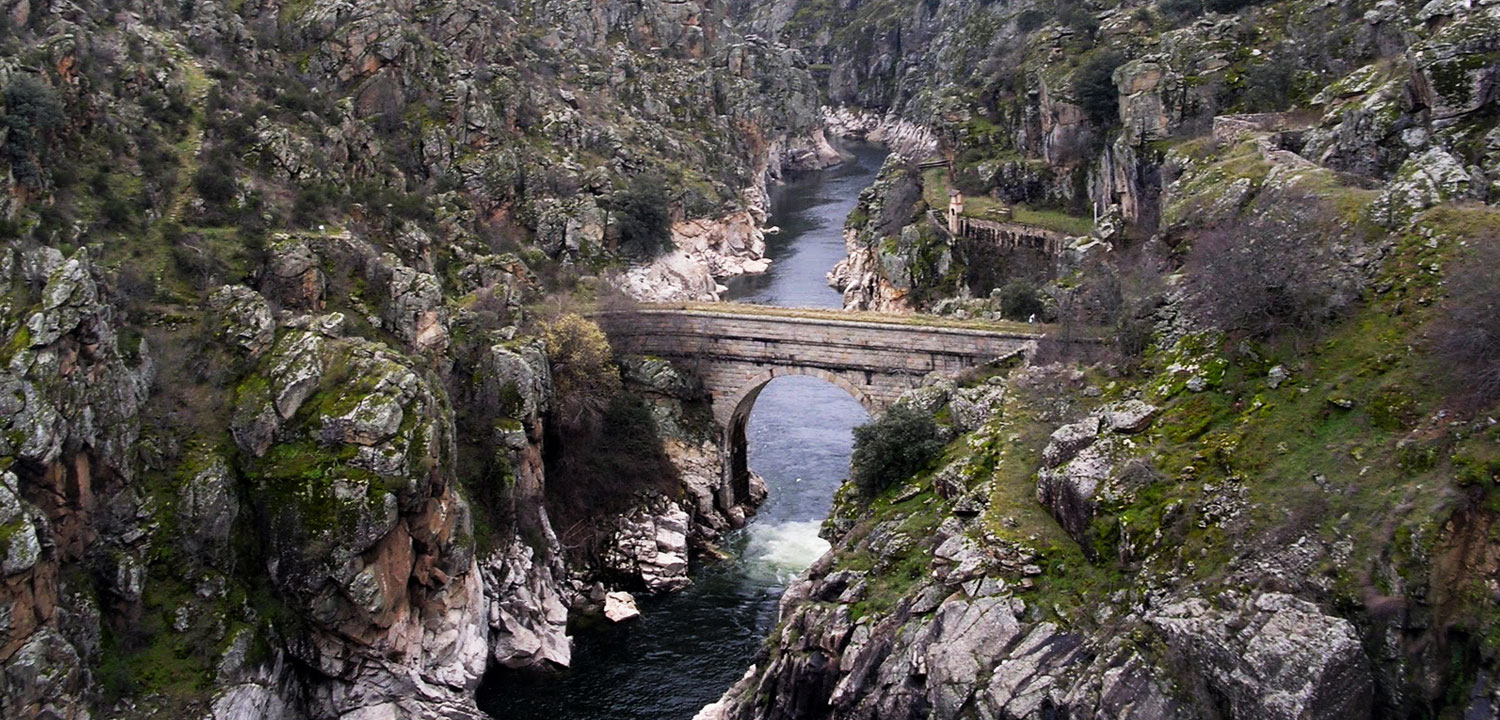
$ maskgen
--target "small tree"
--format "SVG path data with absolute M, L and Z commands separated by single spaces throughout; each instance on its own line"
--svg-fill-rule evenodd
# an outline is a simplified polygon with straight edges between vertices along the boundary
M 564 426 L 575 429 L 584 428 L 599 417 L 621 389 L 620 377 L 612 361 L 612 350 L 604 333 L 594 321 L 573 313 L 567 313 L 546 324 L 540 333 L 550 361 L 555 396 L 553 412 Z
M 1073 94 L 1089 119 L 1098 126 L 1107 127 L 1115 125 L 1118 121 L 1118 91 L 1113 78 L 1114 71 L 1126 61 L 1124 55 L 1112 50 L 1092 54 L 1074 74 Z
M 1035 287 L 1029 283 L 1021 280 L 1013 280 L 1001 288 L 999 297 L 1001 313 L 1003 317 L 1014 320 L 1027 320 L 1034 316 L 1040 316 L 1045 310 L 1045 305 L 1040 295 Z
M 6 134 L 3 146 L 5 159 L 10 163 L 14 177 L 23 184 L 34 189 L 42 188 L 42 171 L 41 158 L 47 140 L 51 134 L 64 125 L 66 118 L 63 104 L 54 89 L 30 74 L 18 74 L 3 90 L 5 113 L 2 119 Z
M 661 177 L 653 174 L 641 174 L 630 179 L 625 188 L 615 193 L 613 203 L 621 246 L 625 251 L 649 258 L 659 255 L 671 244 L 671 220 L 665 182 Z
M 934 419 L 917 409 L 898 403 L 890 408 L 874 421 L 854 429 L 854 445 L 852 459 L 852 480 L 865 498 L 873 498 L 891 486 L 908 479 L 930 466 L 941 452 L 943 445 L 938 435 L 939 429 Z

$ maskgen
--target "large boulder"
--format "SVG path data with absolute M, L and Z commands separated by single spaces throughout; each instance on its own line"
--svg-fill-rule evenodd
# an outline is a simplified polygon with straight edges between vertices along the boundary
M 1161 635 L 1170 651 L 1181 655 L 1196 676 L 1201 677 L 1215 695 L 1226 699 L 1231 718 L 1238 720 L 1330 720 L 1370 716 L 1373 703 L 1373 684 L 1368 660 L 1355 627 L 1345 619 L 1329 615 L 1310 602 L 1283 593 L 1267 593 L 1248 598 L 1226 598 L 1217 607 L 1201 599 L 1191 599 L 1167 606 L 1148 620 Z
M 269 304 L 260 294 L 245 286 L 234 285 L 220 287 L 209 297 L 209 309 L 214 314 L 217 335 L 252 362 L 271 347 L 275 334 L 275 325 Z

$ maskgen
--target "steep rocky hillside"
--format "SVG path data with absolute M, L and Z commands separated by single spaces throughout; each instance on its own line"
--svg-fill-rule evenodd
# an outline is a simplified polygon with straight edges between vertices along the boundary
M 1493 199 L 1497 162 L 1493 129 L 1495 31 L 1489 7 L 1478 3 L 1168 1 L 1155 3 L 818 2 L 789 0 L 736 6 L 747 26 L 804 49 L 813 74 L 826 82 L 827 99 L 869 119 L 863 126 L 901 123 L 926 128 L 948 170 L 923 173 L 924 204 L 910 209 L 945 211 L 950 187 L 969 195 L 968 213 L 984 216 L 992 205 L 1013 209 L 1018 220 L 1071 236 L 1147 239 L 1161 229 L 1168 148 L 1213 131 L 1215 118 L 1233 114 L 1286 113 L 1247 121 L 1267 129 L 1295 131 L 1288 147 L 1316 164 L 1378 185 L 1409 168 L 1464 184 L 1463 197 L 1480 201 Z M 901 290 L 939 254 L 928 234 L 909 232 L 894 242 L 888 229 L 851 238 L 851 255 L 885 255 L 863 261 L 866 271 Z M 958 268 L 951 279 L 969 279 L 972 292 L 984 294 L 1009 280 Z M 871 289 L 842 285 L 859 277 L 834 278 L 850 295 L 851 306 L 871 306 Z M 929 294 L 903 306 L 931 308 L 942 295 Z M 1031 264 L 1031 260 L 1002 255 L 999 262 Z
M 765 269 L 766 183 L 839 161 L 823 132 L 883 141 L 896 151 L 844 226 L 849 255 L 829 276 L 850 307 L 1045 321 L 1069 343 L 1040 342 L 1024 364 L 928 381 L 865 435 L 927 433 L 914 447 L 943 449 L 922 470 L 887 485 L 848 483 L 826 530 L 835 548 L 786 594 L 781 622 L 745 676 L 705 718 L 1500 718 L 1500 563 L 1495 536 L 1500 459 L 1500 341 L 1494 271 L 1500 264 L 1500 6 L 1486 0 L 1163 0 L 1156 2 L 493 0 L 474 2 L 0 0 L 0 715 L 8 717 L 475 718 L 474 688 L 488 667 L 552 670 L 571 662 L 568 615 L 599 606 L 610 589 L 671 593 L 689 584 L 688 567 L 755 509 L 725 504 L 722 439 L 692 368 L 616 355 L 585 310 L 635 298 L 717 300 L 722 277 Z
M 544 299 L 555 292 L 602 293 L 600 280 L 665 249 L 679 284 L 714 292 L 713 277 L 742 270 L 709 263 L 757 259 L 767 183 L 787 168 L 827 165 L 814 85 L 795 52 L 736 32 L 715 3 L 112 2 L 0 2 L 0 159 L 6 181 L 0 196 L 0 557 L 0 715 L 10 718 L 136 717 L 165 712 L 204 717 L 474 717 L 473 691 L 487 666 L 555 668 L 569 663 L 568 608 L 602 601 L 604 586 L 663 592 L 685 585 L 687 556 L 745 518 L 746 509 L 717 504 L 718 448 L 695 386 L 669 368 L 638 361 L 619 371 L 598 328 Z M 625 433 L 614 446 L 596 443 L 601 425 Z
M 938 419 L 943 450 L 922 473 L 862 495 L 850 484 L 825 530 L 836 546 L 783 600 L 780 626 L 743 680 L 700 718 L 1204 718 L 1497 717 L 1494 486 L 1500 479 L 1500 414 L 1493 274 L 1500 257 L 1495 116 L 1499 17 L 1491 5 L 1438 3 L 1162 3 L 1131 5 L 789 2 L 743 8 L 747 21 L 806 48 L 832 99 L 930 128 L 945 168 L 891 160 L 846 225 L 850 257 L 830 278 L 852 307 L 928 308 L 964 314 L 1054 317 L 1064 333 L 1102 340 L 1094 352 L 1069 356 L 1044 342 L 1026 367 L 931 381 L 902 402 Z M 982 241 L 949 233 L 948 188 L 969 194 L 964 219 L 1017 222 L 1037 237 L 1070 236 L 1061 251 L 987 251 Z

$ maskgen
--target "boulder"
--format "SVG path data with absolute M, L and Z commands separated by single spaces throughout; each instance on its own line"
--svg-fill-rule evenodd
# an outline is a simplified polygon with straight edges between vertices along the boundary
M 1180 653 L 1214 694 L 1226 699 L 1231 718 L 1238 720 L 1329 720 L 1370 716 L 1374 696 L 1370 665 L 1356 628 L 1347 620 L 1324 613 L 1317 605 L 1287 594 L 1267 593 L 1247 598 L 1225 598 L 1228 607 L 1222 610 L 1196 597 L 1169 605 L 1148 619 L 1172 652 Z
M 323 306 L 326 281 L 320 266 L 320 260 L 305 240 L 284 234 L 268 250 L 267 265 L 261 281 L 261 289 L 265 296 L 275 301 L 280 307 L 294 311 L 313 312 L 320 311 Z
M 630 593 L 622 591 L 612 591 L 606 594 L 604 609 L 605 617 L 613 622 L 618 623 L 638 618 L 641 614 L 637 607 L 634 597 Z
M 247 287 L 238 285 L 225 285 L 209 296 L 209 308 L 217 321 L 217 336 L 234 348 L 243 352 L 246 359 L 252 363 L 271 347 L 276 331 L 269 304 L 262 295 Z
M 1145 430 L 1154 418 L 1158 408 L 1142 401 L 1132 399 L 1109 404 L 1099 410 L 1099 414 L 1104 428 L 1118 433 L 1133 434 Z

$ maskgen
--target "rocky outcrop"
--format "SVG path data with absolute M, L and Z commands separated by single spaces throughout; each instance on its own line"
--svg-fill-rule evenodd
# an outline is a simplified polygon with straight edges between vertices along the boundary
M 493 660 L 503 666 L 512 668 L 527 667 L 567 667 L 571 662 L 571 639 L 566 633 L 568 610 L 555 570 L 533 549 L 518 539 L 506 548 L 491 555 L 480 567 L 485 579 L 484 591 L 489 604 L 490 652 Z M 556 548 L 552 548 L 549 557 L 557 558 Z
M 844 154 L 831 145 L 827 139 L 824 128 L 816 128 L 803 137 L 779 141 L 769 149 L 769 157 L 772 161 L 767 169 L 768 180 L 780 180 L 787 174 L 822 170 L 841 164 L 845 159 Z
M 100 538 L 122 523 L 133 541 L 117 544 L 111 589 L 121 597 L 139 599 L 141 534 L 128 498 L 119 503 L 121 489 L 135 477 L 133 457 L 141 430 L 141 412 L 153 383 L 154 367 L 144 340 L 131 354 L 121 345 L 116 314 L 100 272 L 85 250 L 66 258 L 50 247 L 22 251 L 12 245 L 0 250 L 0 338 L 0 456 L 11 458 L 0 472 L 0 640 L 0 711 L 8 717 L 88 718 L 92 678 L 89 665 L 99 651 L 100 621 L 98 605 L 75 594 L 86 590 L 64 579 L 64 568 L 95 555 Z M 123 509 L 130 517 L 117 525 L 116 514 Z
M 922 185 L 914 167 L 899 155 L 891 155 L 886 161 L 873 185 L 863 191 L 844 231 L 847 256 L 828 273 L 828 283 L 843 293 L 845 309 L 899 312 L 917 309 L 923 299 L 912 294 L 951 286 L 956 265 L 949 237 L 945 231 L 917 214 L 922 202 Z
M 837 137 L 882 144 L 911 162 L 920 162 L 932 159 L 938 154 L 939 142 L 931 129 L 892 114 L 882 114 L 847 106 L 823 108 L 824 119 L 828 132 Z
M 1101 503 L 1120 502 L 1150 484 L 1155 474 L 1146 460 L 1135 457 L 1139 452 L 1136 445 L 1127 435 L 1143 431 L 1149 424 L 1157 409 L 1136 399 L 1107 405 L 1081 421 L 1061 426 L 1053 432 L 1042 453 L 1043 465 L 1037 477 L 1037 501 L 1049 511 L 1067 533 L 1084 547 L 1092 547 L 1091 528 Z
M 686 301 L 716 301 L 725 289 L 716 280 L 740 275 L 764 272 L 772 262 L 765 255 L 766 200 L 764 194 L 753 188 L 746 193 L 747 207 L 717 218 L 690 220 L 674 223 L 671 230 L 673 249 L 647 265 L 630 269 L 623 277 L 622 289 L 637 300 L 657 302 Z
M 966 388 L 935 379 L 902 399 L 931 413 L 961 411 L 955 400 L 968 397 L 964 435 L 942 467 L 913 478 L 838 525 L 833 549 L 787 590 L 770 644 L 732 689 L 697 715 L 700 720 L 818 717 L 855 719 L 983 717 L 1028 720 L 1058 717 L 1179 718 L 1216 717 L 1334 718 L 1372 716 L 1374 669 L 1356 625 L 1307 599 L 1287 592 L 1206 590 L 1188 583 L 1168 591 L 1124 583 L 1104 603 L 1080 606 L 1044 590 L 1057 576 L 1058 549 L 1042 545 L 1037 535 L 1014 532 L 1020 508 L 989 502 L 1009 480 L 992 476 L 990 461 L 1021 451 L 1015 414 L 1037 412 L 1038 393 L 1054 397 L 1070 382 L 1060 369 L 1026 367 L 996 382 Z M 1087 404 L 1086 419 L 1061 426 L 1034 452 L 1044 469 L 1079 475 L 1106 462 L 1089 460 L 1098 447 L 1148 436 L 1162 409 L 1141 400 Z M 1231 566 L 1240 569 L 1228 587 L 1252 587 L 1288 572 L 1276 551 L 1253 550 Z M 1077 509 L 1112 507 L 1107 491 L 1116 475 L 1105 471 Z M 1072 535 L 1072 515 L 1061 514 L 1057 522 Z M 988 506 L 973 507 L 974 495 L 984 497 Z M 849 506 L 839 506 L 834 517 L 844 519 Z M 935 499 L 913 501 L 931 491 Z
M 468 538 L 469 511 L 453 482 L 451 420 L 444 414 L 441 395 L 402 357 L 376 344 L 356 339 L 325 340 L 310 333 L 290 333 L 267 362 L 265 389 L 240 393 L 236 417 L 275 419 L 268 426 L 235 433 L 243 452 L 249 457 L 250 505 L 270 531 L 267 570 L 281 597 L 310 625 L 285 648 L 314 674 L 307 678 L 309 702 L 335 715 L 359 709 L 423 714 L 439 707 L 464 707 L 486 664 L 488 627 L 483 582 Z
M 1324 614 L 1316 605 L 1283 593 L 1269 593 L 1246 598 L 1224 598 L 1216 607 L 1199 599 L 1168 605 L 1147 620 L 1162 635 L 1170 651 L 1179 654 L 1209 686 L 1211 692 L 1226 699 L 1233 718 L 1322 719 L 1369 717 L 1373 707 L 1370 665 L 1354 626 L 1346 620 Z
M 616 529 L 603 559 L 605 572 L 611 576 L 639 582 L 652 594 L 679 591 L 690 583 L 688 575 L 688 538 L 690 515 L 671 500 L 658 499 L 638 509 L 631 515 L 618 519 Z

